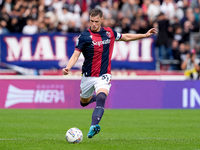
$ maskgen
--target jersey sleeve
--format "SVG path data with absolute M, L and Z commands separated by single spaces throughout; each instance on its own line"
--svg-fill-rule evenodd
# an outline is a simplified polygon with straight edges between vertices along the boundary
M 112 29 L 115 37 L 115 41 L 117 41 L 121 39 L 122 35 L 122 34 L 117 32 L 113 29 Z
M 80 34 L 76 42 L 75 50 L 77 50 L 81 52 L 82 52 L 82 51 L 84 47 L 85 42 L 84 37 L 82 34 Z

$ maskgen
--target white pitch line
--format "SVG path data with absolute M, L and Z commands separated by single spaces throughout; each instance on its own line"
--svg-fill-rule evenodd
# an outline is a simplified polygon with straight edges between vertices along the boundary
M 24 140 L 26 139 L 18 138 L 16 139 L 0 139 L 0 141 L 6 141 L 19 140 Z

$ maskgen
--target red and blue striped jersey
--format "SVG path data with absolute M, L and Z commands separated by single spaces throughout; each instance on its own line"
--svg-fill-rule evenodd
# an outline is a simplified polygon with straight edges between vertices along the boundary
M 111 28 L 109 27 L 101 27 L 101 30 L 98 32 L 94 32 L 89 29 L 81 33 L 79 37 L 76 45 L 75 50 L 82 52 L 85 59 L 82 68 L 82 72 L 85 76 L 98 77 L 106 73 L 111 74 L 111 59 L 113 51 L 114 43 L 115 40 L 120 40 L 120 39 L 122 35 Z

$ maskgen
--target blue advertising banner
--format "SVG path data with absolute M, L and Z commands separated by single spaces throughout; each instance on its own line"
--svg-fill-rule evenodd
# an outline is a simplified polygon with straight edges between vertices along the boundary
M 73 53 L 76 41 L 79 35 L 80 34 L 65 34 L 67 35 L 57 33 L 53 34 L 42 34 L 28 35 L 18 34 L 0 35 L 0 39 L 1 45 L 0 44 L 1 54 L 1 62 L 7 64 L 20 66 L 21 67 L 37 69 L 54 69 L 52 68 L 59 69 L 65 67 L 69 59 Z M 136 69 L 155 70 L 154 39 L 152 38 L 145 38 L 145 39 L 134 41 L 128 42 L 124 42 L 120 41 L 115 43 L 112 59 L 112 69 Z M 79 59 L 74 68 L 81 68 L 84 59 L 82 55 Z

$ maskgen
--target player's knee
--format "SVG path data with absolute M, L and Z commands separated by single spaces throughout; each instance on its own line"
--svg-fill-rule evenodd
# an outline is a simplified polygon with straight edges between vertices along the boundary
M 101 92 L 97 95 L 96 100 L 97 106 L 99 106 L 104 107 L 106 98 L 107 98 L 107 95 L 105 93 Z

